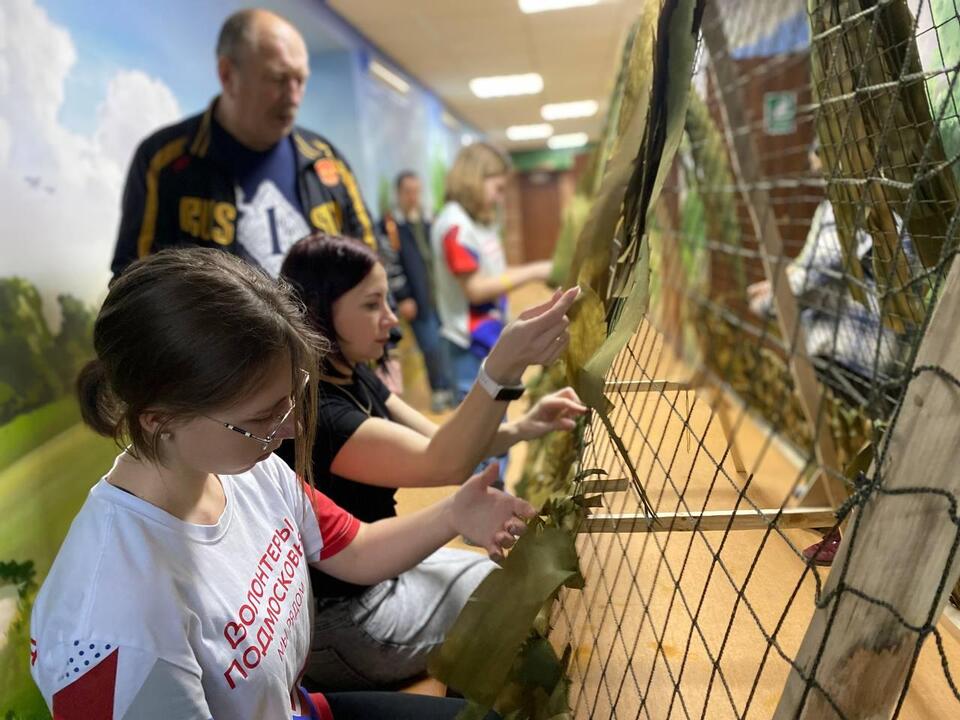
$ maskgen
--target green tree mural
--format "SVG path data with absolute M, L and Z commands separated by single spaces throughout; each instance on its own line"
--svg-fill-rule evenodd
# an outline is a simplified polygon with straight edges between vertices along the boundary
M 44 316 L 42 299 L 36 287 L 27 280 L 15 277 L 0 279 L 0 426 L 15 417 L 47 403 L 69 391 L 80 367 L 92 354 L 92 332 L 95 316 L 94 311 L 72 296 L 62 295 L 58 297 L 62 321 L 56 336 L 52 333 Z
M 0 279 L 0 425 L 16 415 L 48 402 L 60 394 L 63 384 L 49 361 L 54 352 L 54 338 L 43 315 L 41 297 L 35 286 L 20 278 Z
M 58 299 L 62 319 L 59 331 L 54 341 L 54 355 L 53 362 L 57 373 L 64 387 L 71 387 L 80 369 L 93 354 L 92 339 L 95 316 L 94 312 L 80 301 L 69 295 L 60 295 Z

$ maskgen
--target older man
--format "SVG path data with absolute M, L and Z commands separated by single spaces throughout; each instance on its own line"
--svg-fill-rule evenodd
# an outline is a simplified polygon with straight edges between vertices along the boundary
M 155 132 L 141 143 L 134 156 L 124 190 L 122 218 L 112 268 L 115 275 L 136 259 L 166 247 L 188 244 L 219 248 L 233 252 L 276 277 L 289 246 L 313 230 L 358 237 L 385 254 L 393 291 L 403 291 L 403 274 L 388 244 L 379 242 L 351 169 L 337 151 L 321 136 L 295 124 L 309 74 L 309 56 L 303 37 L 288 21 L 268 11 L 255 9 L 237 12 L 225 21 L 216 44 L 217 69 L 222 91 L 202 113 Z

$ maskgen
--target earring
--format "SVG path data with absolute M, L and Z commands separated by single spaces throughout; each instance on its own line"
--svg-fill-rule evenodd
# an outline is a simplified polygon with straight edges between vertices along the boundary
M 169 432 L 164 431 L 166 432 L 161 432 L 160 437 L 160 439 L 165 441 L 170 440 L 171 436 L 173 435 Z

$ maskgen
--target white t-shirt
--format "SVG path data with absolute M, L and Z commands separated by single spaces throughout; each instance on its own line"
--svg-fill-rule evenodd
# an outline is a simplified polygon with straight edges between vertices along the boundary
M 298 685 L 310 646 L 312 613 L 308 564 L 336 554 L 354 539 L 360 522 L 317 492 L 310 503 L 298 479 L 283 461 L 273 455 L 242 475 L 220 477 L 226 497 L 226 506 L 216 525 L 189 524 L 108 483 L 105 478 L 94 486 L 73 523 L 36 600 L 31 619 L 33 677 L 57 720 L 143 719 L 169 720 L 310 717 Z
M 499 276 L 505 272 L 507 265 L 501 240 L 494 227 L 476 223 L 458 203 L 448 202 L 434 221 L 431 231 L 431 242 L 433 251 L 436 286 L 436 302 L 441 324 L 442 335 L 461 348 L 469 349 L 480 357 L 485 357 L 498 338 L 506 321 L 507 306 L 505 294 L 492 302 L 470 305 L 456 277 L 478 272 L 483 276 Z

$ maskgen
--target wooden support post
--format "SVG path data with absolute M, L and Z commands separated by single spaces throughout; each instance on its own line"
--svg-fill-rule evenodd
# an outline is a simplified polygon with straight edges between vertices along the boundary
M 734 465 L 735 471 L 742 480 L 747 480 L 748 474 L 740 452 L 735 434 L 735 422 L 730 419 L 730 403 L 728 397 L 721 388 L 715 388 L 711 404 L 712 411 L 716 415 L 729 448 L 729 455 Z
M 918 637 L 904 622 L 918 628 L 935 625 L 960 575 L 960 562 L 950 554 L 958 529 L 950 515 L 960 494 L 960 476 L 956 471 L 957 437 L 960 432 L 960 389 L 934 373 L 922 373 L 908 385 L 892 435 L 882 474 L 885 493 L 875 493 L 851 516 L 847 533 L 822 591 L 826 603 L 815 611 L 774 717 L 778 720 L 818 720 L 837 717 L 824 692 L 848 720 L 890 717 L 911 670 Z M 918 352 L 916 366 L 937 366 L 954 376 L 960 376 L 960 333 L 956 333 L 956 319 L 960 313 L 960 263 L 955 261 Z M 813 677 L 822 690 L 808 687 L 805 677 Z M 856 589 L 858 595 L 841 591 L 846 588 Z M 913 492 L 912 488 L 926 488 L 929 492 Z M 895 610 L 902 621 L 879 602 Z
M 592 515 L 585 518 L 578 529 L 579 533 L 616 533 L 647 532 L 724 531 L 729 527 L 733 530 L 749 530 L 764 529 L 775 523 L 779 528 L 813 528 L 828 527 L 835 522 L 834 510 L 828 507 L 817 508 L 759 509 L 705 511 L 701 513 L 658 513 L 656 518 L 642 514 L 616 514 Z
M 761 259 L 765 274 L 771 285 L 778 323 L 785 342 L 795 338 L 789 361 L 789 365 L 804 413 L 812 428 L 816 428 L 815 448 L 827 501 L 835 507 L 846 498 L 846 489 L 840 477 L 840 467 L 835 446 L 825 417 L 821 417 L 822 391 L 806 352 L 805 335 L 798 323 L 799 316 L 796 302 L 787 279 L 782 239 L 767 191 L 758 182 L 761 178 L 756 145 L 749 131 L 744 101 L 716 2 L 706 2 L 702 26 L 704 39 L 709 50 L 712 69 L 733 172 L 742 192 L 761 251 Z

